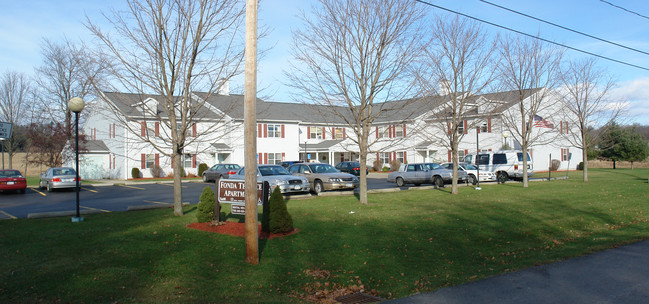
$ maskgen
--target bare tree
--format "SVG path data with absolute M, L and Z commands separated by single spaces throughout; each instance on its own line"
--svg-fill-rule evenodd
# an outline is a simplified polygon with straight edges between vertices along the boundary
M 302 16 L 305 26 L 295 32 L 293 39 L 294 53 L 297 63 L 292 67 L 293 73 L 287 75 L 291 81 L 291 85 L 299 91 L 298 99 L 326 106 L 332 117 L 337 117 L 353 130 L 353 134 L 348 137 L 358 145 L 360 160 L 360 204 L 368 204 L 366 171 L 367 165 L 367 156 L 370 149 L 369 137 L 374 120 L 381 115 L 385 115 L 384 106 L 386 101 L 402 99 L 409 94 L 411 87 L 407 80 L 409 68 L 420 53 L 422 29 L 418 26 L 426 12 L 413 1 L 401 0 L 378 1 L 329 0 L 320 0 L 311 17 Z
M 465 130 L 472 129 L 484 122 L 476 116 L 478 108 L 482 112 L 486 113 L 490 111 L 485 99 L 476 97 L 486 91 L 494 78 L 495 52 L 496 44 L 477 23 L 458 17 L 451 19 L 436 16 L 432 32 L 432 44 L 425 50 L 426 57 L 417 77 L 425 96 L 439 96 L 432 99 L 429 105 L 433 115 L 427 118 L 430 125 L 420 131 L 420 136 L 424 137 L 441 144 L 450 150 L 453 164 L 452 194 L 458 194 L 458 146 L 466 134 Z
M 0 121 L 10 123 L 15 127 L 24 120 L 25 110 L 29 101 L 30 89 L 30 81 L 24 74 L 11 71 L 9 71 L 4 73 L 0 79 Z M 7 147 L 9 168 L 13 168 L 13 156 L 15 152 L 14 136 L 12 132 L 9 138 Z M 5 144 L 3 140 L 2 144 Z
M 141 96 L 144 101 L 149 95 L 157 100 L 156 104 L 142 103 L 142 110 L 144 114 L 155 119 L 166 126 L 162 144 L 146 136 L 141 136 L 139 128 L 135 128 L 118 106 L 108 105 L 127 129 L 139 139 L 151 145 L 161 153 L 172 158 L 174 177 L 174 215 L 183 215 L 182 204 L 181 179 L 182 171 L 181 156 L 186 148 L 202 135 L 214 131 L 216 123 L 190 139 L 186 135 L 195 122 L 206 119 L 206 101 L 234 76 L 240 73 L 243 59 L 243 40 L 242 36 L 244 5 L 238 0 L 215 1 L 203 0 L 127 0 L 128 10 L 124 12 L 116 12 L 105 18 L 114 26 L 115 35 L 110 35 L 88 20 L 87 27 L 102 43 L 104 55 L 108 58 L 107 71 L 119 88 Z M 201 98 L 195 98 L 194 92 L 202 92 Z
M 83 44 L 79 45 L 67 40 L 58 43 L 44 38 L 41 48 L 43 59 L 43 65 L 36 69 L 37 75 L 35 80 L 39 91 L 37 97 L 40 102 L 40 110 L 44 113 L 48 113 L 53 122 L 63 122 L 64 127 L 71 128 L 72 115 L 67 105 L 68 101 L 74 97 L 88 98 L 95 95 L 93 83 L 101 83 L 105 77 L 104 70 L 104 65 L 100 57 L 92 57 Z
M 620 102 L 612 102 L 609 94 L 614 85 L 613 78 L 604 70 L 597 67 L 597 60 L 590 58 L 568 62 L 562 69 L 561 78 L 562 105 L 566 115 L 564 119 L 569 125 L 561 128 L 569 131 L 561 134 L 574 146 L 582 149 L 583 161 L 583 181 L 588 182 L 588 164 L 587 151 L 593 147 L 601 135 L 623 114 L 624 104 Z M 599 124 L 603 126 L 596 132 L 589 132 L 589 128 Z
M 559 49 L 544 45 L 540 40 L 518 36 L 501 39 L 499 45 L 500 56 L 502 60 L 497 69 L 502 87 L 502 91 L 506 91 L 516 98 L 514 105 L 505 105 L 501 117 L 504 127 L 521 146 L 524 156 L 534 144 L 547 144 L 558 135 L 553 125 L 545 119 L 556 118 L 561 107 L 557 105 L 559 99 L 554 92 L 557 86 L 562 53 Z M 523 187 L 528 187 L 528 158 L 523 156 Z

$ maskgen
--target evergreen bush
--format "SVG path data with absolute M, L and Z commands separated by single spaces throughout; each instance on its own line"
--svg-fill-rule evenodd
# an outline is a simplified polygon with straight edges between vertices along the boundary
M 140 170 L 138 168 L 134 167 L 135 168 L 132 168 L 131 174 L 132 178 L 136 179 L 139 178 L 140 178 Z
M 268 222 L 269 229 L 271 233 L 283 233 L 292 231 L 294 229 L 293 225 L 293 221 L 291 216 L 288 211 L 279 187 L 275 187 L 274 191 L 272 193 L 270 198 L 269 203 L 270 212 Z M 264 225 L 264 219 L 262 219 L 262 228 Z
M 205 163 L 201 163 L 200 165 L 199 163 L 198 172 L 198 176 L 201 177 L 202 177 L 203 172 L 209 169 L 208 165 Z
M 583 170 L 584 166 L 584 165 L 583 161 L 579 163 L 577 167 L 577 170 Z
M 202 192 L 200 196 L 199 202 L 197 205 L 197 211 L 196 217 L 198 222 L 209 222 L 214 220 L 215 210 L 215 194 L 209 186 L 206 186 Z

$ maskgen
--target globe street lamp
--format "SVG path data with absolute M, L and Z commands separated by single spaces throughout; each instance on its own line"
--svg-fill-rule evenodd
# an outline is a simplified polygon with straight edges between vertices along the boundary
M 509 148 L 508 144 L 507 139 L 509 135 L 509 133 L 505 132 L 502 134 L 504 138 L 504 146 L 508 148 Z
M 71 111 L 75 113 L 75 129 L 76 137 L 75 141 L 76 167 L 76 179 L 75 177 L 76 185 L 75 189 L 76 193 L 76 217 L 72 217 L 72 222 L 79 222 L 84 220 L 81 216 L 80 218 L 79 201 L 80 184 L 79 167 L 79 126 L 78 128 L 79 120 L 79 114 L 84 108 L 85 104 L 83 99 L 78 97 L 74 97 L 68 101 L 68 107 Z

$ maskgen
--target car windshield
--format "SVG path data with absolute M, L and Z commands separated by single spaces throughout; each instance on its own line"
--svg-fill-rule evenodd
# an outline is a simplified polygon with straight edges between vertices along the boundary
M 443 169 L 439 164 L 435 163 L 428 163 L 424 164 L 424 166 L 426 169 L 431 170 Z
M 0 171 L 0 177 L 22 177 L 22 175 L 18 172 L 20 171 L 14 170 L 9 170 L 5 171 Z
M 239 170 L 240 168 L 240 166 L 235 164 L 230 164 L 232 165 L 225 165 L 225 168 L 229 170 Z
M 309 166 L 312 172 L 315 173 L 335 173 L 340 172 L 332 166 L 328 164 L 318 164 L 316 165 L 311 165 Z
M 477 169 L 474 165 L 466 163 L 461 165 L 463 166 L 465 170 L 477 170 Z
M 72 169 L 63 168 L 61 169 L 56 169 L 53 171 L 53 175 L 75 175 L 75 171 Z
M 261 167 L 258 167 L 259 171 L 260 172 L 262 176 L 281 175 L 290 175 L 290 174 L 284 167 L 280 166 L 265 166 Z

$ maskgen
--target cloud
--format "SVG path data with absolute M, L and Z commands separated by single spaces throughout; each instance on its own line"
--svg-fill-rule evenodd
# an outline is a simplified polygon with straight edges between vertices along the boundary
M 628 110 L 629 118 L 631 121 L 646 125 L 649 125 L 649 78 L 645 77 L 621 83 L 615 89 L 611 90 L 611 97 L 615 100 L 621 100 L 629 105 Z

